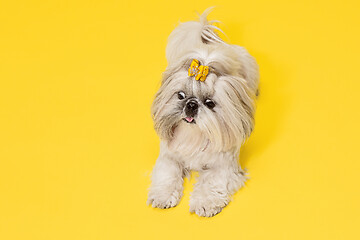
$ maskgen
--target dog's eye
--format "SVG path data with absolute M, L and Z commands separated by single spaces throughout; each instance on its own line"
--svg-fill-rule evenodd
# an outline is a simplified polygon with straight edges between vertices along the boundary
M 178 98 L 181 100 L 185 99 L 185 97 L 186 97 L 184 92 L 180 91 L 179 93 L 178 91 Z
M 213 109 L 215 106 L 215 102 L 210 99 L 206 99 L 204 103 L 209 109 Z

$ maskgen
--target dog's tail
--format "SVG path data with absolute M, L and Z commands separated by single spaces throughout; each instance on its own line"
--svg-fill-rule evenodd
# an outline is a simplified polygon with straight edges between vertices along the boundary
M 185 53 L 193 49 L 201 47 L 201 44 L 208 44 L 225 43 L 218 35 L 215 31 L 217 30 L 221 32 L 223 30 L 211 24 L 219 21 L 214 20 L 212 21 L 207 21 L 207 16 L 211 11 L 214 8 L 212 7 L 205 10 L 199 17 L 199 21 L 191 21 L 180 24 L 170 35 L 168 39 L 168 43 L 166 49 L 166 57 L 169 63 L 175 61 Z

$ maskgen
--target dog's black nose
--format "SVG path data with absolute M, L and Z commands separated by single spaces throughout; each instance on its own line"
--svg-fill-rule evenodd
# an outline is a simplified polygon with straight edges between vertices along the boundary
M 185 112 L 187 116 L 194 117 L 196 115 L 198 108 L 198 103 L 194 100 L 190 100 L 186 105 Z
M 187 104 L 187 108 L 192 110 L 194 110 L 192 111 L 197 110 L 198 106 L 197 102 L 193 101 L 189 101 Z

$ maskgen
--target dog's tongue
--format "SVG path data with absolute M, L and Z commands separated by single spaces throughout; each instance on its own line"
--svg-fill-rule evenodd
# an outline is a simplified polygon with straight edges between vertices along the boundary
M 185 117 L 186 121 L 191 123 L 194 119 L 191 117 L 186 117 L 186 119 Z

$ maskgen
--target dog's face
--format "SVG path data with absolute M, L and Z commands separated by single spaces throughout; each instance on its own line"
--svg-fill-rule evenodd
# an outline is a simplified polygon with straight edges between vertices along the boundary
M 247 85 L 243 77 L 239 63 L 233 60 L 232 55 L 226 52 L 219 52 L 215 49 L 214 51 L 201 54 L 197 53 L 186 56 L 175 65 L 169 66 L 164 74 L 161 86 L 154 100 L 152 110 L 155 128 L 160 137 L 164 140 L 171 141 L 174 136 L 174 132 L 180 124 L 187 124 L 189 127 L 185 131 L 194 131 L 194 127 L 199 129 L 202 134 L 212 143 L 212 147 L 219 151 L 225 151 L 233 147 L 240 146 L 246 137 L 251 133 L 253 125 L 254 97 L 254 92 Z M 210 69 L 208 76 L 204 82 L 198 81 L 193 77 L 188 76 L 188 69 L 193 58 L 198 59 L 202 65 L 207 65 Z

